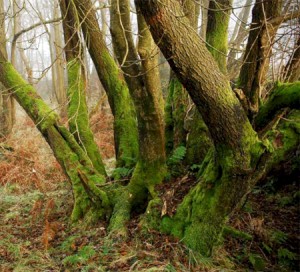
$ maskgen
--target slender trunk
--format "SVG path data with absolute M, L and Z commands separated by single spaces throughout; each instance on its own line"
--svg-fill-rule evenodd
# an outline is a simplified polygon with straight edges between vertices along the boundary
M 13 116 L 12 97 L 4 86 L 0 83 L 0 139 L 5 137 L 10 134 L 11 131 L 13 126 Z M 5 21 L 4 4 L 3 0 L 0 0 L 0 50 L 5 57 L 7 58 L 6 44 Z
M 78 13 L 79 17 L 81 21 L 81 25 L 86 43 L 96 68 L 100 80 L 107 94 L 109 103 L 114 117 L 114 125 L 115 147 L 118 167 L 126 167 L 130 168 L 134 166 L 136 161 L 138 149 L 138 141 L 136 123 L 136 116 L 134 112 L 134 107 L 130 97 L 128 88 L 123 76 L 107 48 L 101 31 L 98 23 L 95 11 L 90 0 L 86 0 L 82 1 L 78 0 L 74 0 Z
M 242 48 L 242 44 L 246 38 L 249 32 L 247 28 L 247 23 L 250 13 L 251 9 L 251 5 L 253 0 L 247 0 L 240 14 L 239 14 L 234 33 L 231 38 L 230 43 L 230 50 L 228 56 L 228 64 L 227 62 L 228 75 L 231 80 L 236 78 L 238 75 L 240 68 L 242 64 L 242 59 L 244 58 L 235 59 L 237 58 L 237 54 L 241 54 L 240 53 L 244 54 L 244 48 Z
M 35 83 L 33 81 L 33 71 L 31 67 L 30 62 L 25 53 L 25 50 L 23 48 L 19 48 L 19 52 L 22 60 L 25 67 L 26 72 L 27 76 L 27 79 L 30 84 L 31 84 Z
M 227 62 L 228 40 L 228 30 L 229 20 L 231 12 L 231 8 L 232 0 L 213 0 L 215 1 L 210 1 L 209 6 L 208 17 L 208 21 L 206 33 L 207 48 L 211 53 L 218 64 L 221 71 L 225 74 L 227 74 L 227 67 L 226 69 Z
M 208 15 L 208 9 L 210 1 L 211 0 L 201 0 L 201 22 L 200 35 L 203 39 L 205 42 L 206 38 Z
M 86 90 L 85 73 L 82 56 L 83 56 L 83 47 L 80 40 L 80 33 L 78 32 L 79 22 L 75 19 L 77 18 L 75 8 L 72 3 L 67 0 L 60 2 L 62 13 L 64 18 L 63 23 L 64 34 L 66 46 L 65 48 L 66 54 L 68 77 L 68 115 L 70 132 L 73 133 L 78 143 L 87 154 L 95 170 L 102 175 L 106 175 L 105 170 L 98 147 L 95 141 L 89 125 L 89 120 L 88 109 L 86 99 Z
M 259 105 L 259 100 L 261 97 L 261 92 L 264 85 L 269 65 L 272 50 L 272 46 L 279 24 L 277 25 L 269 24 L 268 21 L 280 15 L 282 5 L 282 1 L 274 0 L 267 1 L 256 0 L 256 2 L 252 12 L 252 21 L 250 29 L 250 32 L 246 48 L 246 53 L 243 62 L 239 77 L 239 87 L 243 90 L 249 101 L 250 107 L 248 115 L 252 119 L 253 114 L 258 112 Z
M 54 46 L 53 50 L 54 52 L 53 72 L 55 83 L 55 89 L 54 89 L 59 107 L 60 107 L 60 115 L 65 118 L 67 114 L 67 96 L 65 88 L 64 76 L 65 74 L 64 70 L 63 43 L 63 38 L 61 30 L 61 23 L 54 23 L 53 27 L 54 37 L 52 46 Z M 53 11 L 54 18 L 59 18 L 60 16 L 59 4 L 54 1 L 54 13 Z

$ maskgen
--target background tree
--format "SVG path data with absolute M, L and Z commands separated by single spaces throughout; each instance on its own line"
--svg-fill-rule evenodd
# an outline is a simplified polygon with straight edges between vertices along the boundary
M 0 138 L 2 138 L 8 135 L 11 131 L 13 126 L 14 121 L 13 114 L 14 116 L 14 111 L 12 96 L 11 96 L 6 88 L 0 83 Z M 2 54 L 7 57 L 6 42 L 5 23 L 4 2 L 1 0 L 0 3 L 0 51 L 2 51 Z

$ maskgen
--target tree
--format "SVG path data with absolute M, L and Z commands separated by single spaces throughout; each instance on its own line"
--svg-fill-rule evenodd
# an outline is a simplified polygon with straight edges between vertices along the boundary
M 114 116 L 114 129 L 115 149 L 118 167 L 126 167 L 130 168 L 135 165 L 138 151 L 138 139 L 136 125 L 136 117 L 132 100 L 130 97 L 128 87 L 123 76 L 111 55 L 105 43 L 104 38 L 98 23 L 95 10 L 90 0 L 79 1 L 75 0 L 74 3 L 77 8 L 79 18 L 81 22 L 81 27 L 88 49 L 98 74 L 98 76 L 106 92 L 112 113 Z
M 14 103 L 12 97 L 4 86 L 0 83 L 0 138 L 2 138 L 6 136 L 11 132 L 14 122 Z M 5 23 L 4 2 L 0 0 L 0 51 L 2 51 L 3 55 L 7 57 L 6 42 Z
M 251 187 L 259 178 L 261 174 L 260 165 L 262 159 L 266 153 L 266 146 L 259 139 L 257 134 L 252 127 L 240 103 L 235 96 L 231 89 L 228 81 L 222 73 L 196 32 L 192 30 L 178 2 L 171 0 L 166 1 L 162 4 L 159 0 L 146 1 L 136 0 L 136 4 L 140 9 L 149 25 L 154 39 L 169 62 L 171 67 L 187 90 L 202 116 L 209 130 L 214 143 L 215 149 L 214 155 L 206 158 L 200 171 L 200 182 L 189 193 L 180 205 L 175 216 L 171 218 L 166 217 L 163 221 L 165 228 L 177 236 L 181 237 L 191 247 L 199 250 L 204 254 L 210 254 L 212 247 L 216 242 L 226 219 L 239 204 Z M 185 41 L 184 45 L 173 46 L 178 41 Z M 299 91 L 296 91 L 297 100 L 299 100 Z
M 6 88 L 10 89 L 13 95 L 32 119 L 52 149 L 55 156 L 70 180 L 74 194 L 74 207 L 71 219 L 77 221 L 85 217 L 85 222 L 89 223 L 100 220 L 108 220 L 110 237 L 127 237 L 126 224 L 129 220 L 133 210 L 142 212 L 146 209 L 140 225 L 149 228 L 156 228 L 181 238 L 189 247 L 206 255 L 211 254 L 213 246 L 217 243 L 227 219 L 234 209 L 238 208 L 244 198 L 254 185 L 275 166 L 285 161 L 288 156 L 296 154 L 300 142 L 299 109 L 300 99 L 299 82 L 276 85 L 270 98 L 260 109 L 251 124 L 248 113 L 232 90 L 228 79 L 221 70 L 223 62 L 217 63 L 218 57 L 213 56 L 192 25 L 179 1 L 136 0 L 138 19 L 139 38 L 137 50 L 132 39 L 130 23 L 129 1 L 112 1 L 111 9 L 118 11 L 112 14 L 114 48 L 121 71 L 109 53 L 102 36 L 90 33 L 94 28 L 99 35 L 94 9 L 90 1 L 61 1 L 62 14 L 65 14 L 64 25 L 68 66 L 69 93 L 72 93 L 70 117 L 76 116 L 79 105 L 78 100 L 84 101 L 84 79 L 82 71 L 80 29 L 81 28 L 86 40 L 93 39 L 93 59 L 103 73 L 103 87 L 115 92 L 126 89 L 130 92 L 137 116 L 139 149 L 137 163 L 130 181 L 124 185 L 121 181 L 106 183 L 105 174 L 98 171 L 80 139 L 82 131 L 74 129 L 74 123 L 70 122 L 70 130 L 59 124 L 59 118 L 43 101 L 37 94 L 33 86 L 24 81 L 7 60 L 6 56 L 0 51 L 0 80 Z M 161 91 L 155 84 L 158 50 L 154 42 L 161 50 L 174 72 L 179 82 L 189 94 L 209 131 L 213 146 L 207 153 L 200 167 L 198 183 L 191 189 L 177 208 L 176 214 L 172 217 L 162 213 L 164 204 L 156 185 L 161 184 L 167 172 L 166 163 Z M 288 116 L 290 121 L 279 120 L 275 133 L 267 127 L 282 109 L 291 108 Z M 259 72 L 266 62 L 259 60 L 257 63 Z M 86 107 L 80 107 L 80 114 L 86 114 Z M 129 103 L 126 95 L 121 103 Z M 83 126 L 89 124 L 86 115 Z M 258 7 L 265 2 L 257 1 Z M 225 39 L 225 33 L 219 37 Z M 297 158 L 294 163 L 299 166 Z M 118 87 L 113 90 L 111 85 Z

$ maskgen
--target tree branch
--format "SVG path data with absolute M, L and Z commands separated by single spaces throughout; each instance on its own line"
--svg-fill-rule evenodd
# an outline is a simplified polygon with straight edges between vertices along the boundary
M 268 124 L 275 116 L 278 111 L 284 108 L 300 109 L 300 81 L 297 82 L 281 84 L 273 90 L 272 94 L 268 100 L 260 109 L 255 119 L 255 127 L 258 132 L 265 128 Z
M 296 12 L 289 13 L 281 16 L 279 16 L 268 21 L 267 23 L 273 25 L 273 26 L 277 26 L 287 21 L 298 18 L 300 17 L 300 11 Z

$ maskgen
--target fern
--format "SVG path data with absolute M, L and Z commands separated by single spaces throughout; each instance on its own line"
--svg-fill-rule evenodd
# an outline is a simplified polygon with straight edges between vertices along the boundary
M 129 177 L 132 173 L 134 168 L 133 168 L 120 167 L 115 169 L 112 175 L 115 180 L 120 180 L 118 179 Z
M 182 162 L 186 154 L 186 147 L 182 146 L 180 146 L 174 150 L 172 156 L 171 154 L 171 158 L 170 156 L 167 162 L 168 164 L 169 165 L 174 165 L 178 164 Z
M 278 250 L 278 256 L 280 260 L 286 260 L 293 261 L 297 259 L 297 255 L 294 253 L 285 248 L 281 247 Z

